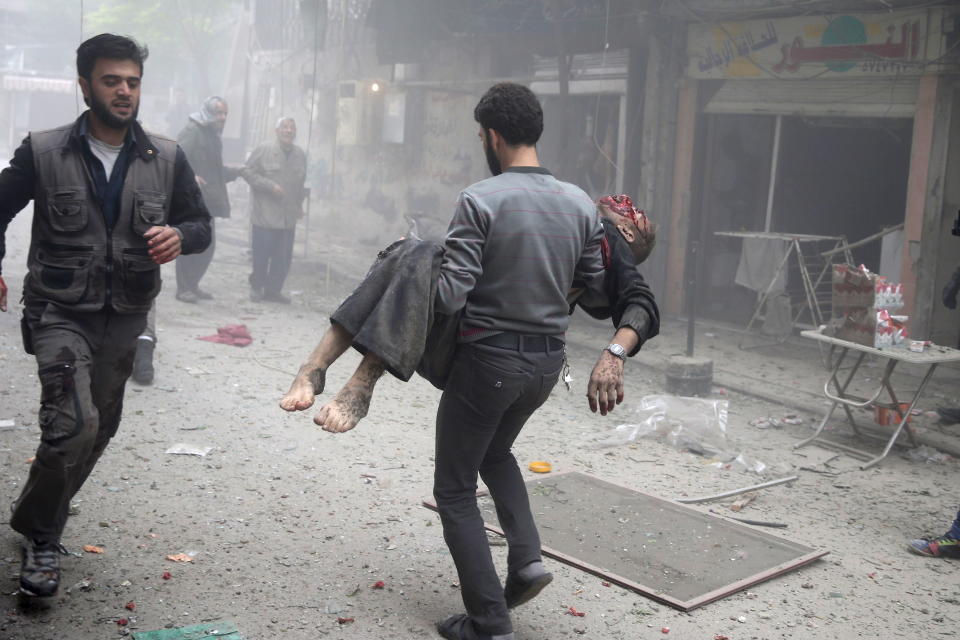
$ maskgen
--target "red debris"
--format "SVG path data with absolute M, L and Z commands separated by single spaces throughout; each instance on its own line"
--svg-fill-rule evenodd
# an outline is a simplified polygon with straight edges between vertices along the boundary
M 172 574 L 168 571 L 164 571 L 161 577 L 162 577 L 163 580 L 169 580 L 172 578 Z
M 876 579 L 877 572 L 872 572 L 867 574 L 869 578 L 874 579 Z
M 338 617 L 337 620 L 338 624 L 342 625 L 352 623 L 356 620 L 352 617 Z
M 587 614 L 584 612 L 579 611 L 572 606 L 570 606 L 567 610 L 566 612 L 567 614 L 579 617 L 583 617 Z
M 116 624 L 119 626 L 127 626 L 129 622 L 130 621 L 126 618 L 122 618 L 118 620 L 117 619 Z
M 371 587 L 373 589 L 383 589 L 385 586 L 385 582 L 381 580 L 372 584 Z
M 717 634 L 714 636 L 714 640 L 730 640 L 729 636 L 721 634 Z
M 668 627 L 662 627 L 661 629 L 661 633 L 664 634 L 669 634 L 670 630 L 670 628 Z
M 612 583 L 604 581 L 600 583 L 602 584 L 602 586 L 606 587 L 610 587 Z
M 126 609 L 131 611 L 135 610 L 136 606 L 134 602 L 133 601 L 129 601 L 125 606 Z

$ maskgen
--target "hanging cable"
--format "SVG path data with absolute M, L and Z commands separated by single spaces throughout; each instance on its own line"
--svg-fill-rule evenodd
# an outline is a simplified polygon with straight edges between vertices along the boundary
M 594 115 L 592 126 L 591 136 L 594 146 L 599 153 L 614 169 L 618 174 L 622 174 L 622 169 L 606 152 L 598 141 L 596 133 L 597 131 L 601 97 L 602 93 L 597 92 Z M 604 30 L 604 38 L 603 48 L 601 56 L 601 70 L 605 70 L 606 66 L 606 58 L 609 47 L 610 0 L 606 0 Z M 609 185 L 604 185 L 605 190 Z M 624 141 L 626 139 L 624 131 Z

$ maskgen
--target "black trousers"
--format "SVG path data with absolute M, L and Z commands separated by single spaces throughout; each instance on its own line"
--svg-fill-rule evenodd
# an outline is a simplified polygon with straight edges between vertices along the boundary
M 59 541 L 67 519 L 70 501 L 84 483 L 117 430 L 120 423 L 125 383 L 132 371 L 137 339 L 145 327 L 146 313 L 120 314 L 110 311 L 79 313 L 51 304 L 28 304 L 24 308 L 24 318 L 38 365 L 38 376 L 42 387 L 39 417 L 41 440 L 20 496 L 15 503 L 10 523 L 12 528 L 30 538 Z
M 273 229 L 261 227 L 254 225 L 252 229 L 252 255 L 253 269 L 250 279 L 250 283 L 253 288 L 267 292 L 280 293 L 289 271 L 291 263 L 295 236 L 295 229 Z
M 210 221 L 211 229 L 211 240 L 207 249 L 198 254 L 182 255 L 176 259 L 175 264 L 177 287 L 177 292 L 195 291 L 199 288 L 199 284 L 212 261 L 215 249 L 216 240 L 215 227 L 215 218 L 211 217 Z
M 508 543 L 508 574 L 541 559 L 540 542 L 522 476 L 511 447 L 529 417 L 545 402 L 558 379 L 562 367 L 563 351 L 522 352 L 478 344 L 463 344 L 458 347 L 451 372 L 439 404 L 436 429 L 434 493 L 443 527 L 444 537 L 456 566 L 466 609 L 477 631 L 494 635 L 512 633 L 512 626 L 504 600 L 503 589 L 493 562 L 476 496 L 478 473 L 489 490 Z

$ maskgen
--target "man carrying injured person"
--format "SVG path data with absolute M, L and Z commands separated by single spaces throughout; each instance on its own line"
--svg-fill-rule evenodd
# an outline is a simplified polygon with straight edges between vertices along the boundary
M 289 411 L 309 407 L 329 365 L 351 342 L 367 355 L 356 374 L 314 420 L 330 431 L 350 430 L 366 411 L 374 382 L 387 367 L 400 377 L 411 373 L 389 365 L 395 354 L 374 352 L 367 338 L 394 330 L 401 344 L 399 364 L 411 367 L 401 356 L 427 343 L 425 360 L 436 355 L 431 351 L 443 341 L 437 333 L 455 331 L 456 339 L 450 370 L 438 378 L 444 388 L 437 415 L 434 490 L 446 540 L 459 574 L 466 614 L 452 616 L 437 626 L 442 637 L 457 640 L 513 639 L 509 610 L 535 597 L 553 578 L 542 566 L 539 539 L 520 470 L 510 450 L 523 425 L 549 395 L 562 371 L 570 289 L 579 290 L 581 307 L 606 310 L 620 327 L 593 369 L 587 394 L 591 408 L 605 414 L 623 399 L 623 360 L 657 332 L 659 318 L 652 297 L 641 278 L 624 298 L 642 301 L 625 309 L 610 295 L 608 279 L 617 280 L 625 244 L 618 237 L 609 258 L 619 260 L 604 271 L 603 228 L 592 201 L 580 188 L 559 181 L 539 165 L 535 145 L 542 131 L 542 109 L 528 88 L 504 82 L 489 89 L 474 110 L 492 177 L 463 190 L 442 249 L 425 242 L 396 242 L 380 258 L 363 282 L 331 319 L 333 325 L 280 404 Z M 478 474 L 489 488 L 509 545 L 506 586 L 501 585 L 492 558 L 475 496 Z M 367 314 L 357 326 L 343 310 L 369 299 Z M 380 280 L 388 282 L 375 300 L 369 291 L 381 286 Z M 386 274 L 383 265 L 390 262 L 396 267 Z
M 335 397 L 321 408 L 314 421 L 329 432 L 338 433 L 352 429 L 366 415 L 375 384 L 385 370 L 406 382 L 415 370 L 437 387 L 443 390 L 457 340 L 458 316 L 435 315 L 432 307 L 444 246 L 428 238 L 423 241 L 402 240 L 383 250 L 363 281 L 330 317 L 331 325 L 298 373 L 279 406 L 288 411 L 306 410 L 324 389 L 327 370 L 351 345 L 365 355 L 359 367 Z M 604 232 L 601 249 L 605 272 L 606 300 L 583 298 L 583 288 L 571 288 L 568 295 L 571 313 L 574 303 L 598 319 L 612 318 L 615 327 L 631 326 L 644 340 L 654 337 L 659 331 L 659 312 L 651 292 L 636 267 L 649 256 L 655 244 L 655 227 L 626 195 L 602 197 L 597 206 Z M 596 395 L 595 385 L 589 384 L 588 395 Z

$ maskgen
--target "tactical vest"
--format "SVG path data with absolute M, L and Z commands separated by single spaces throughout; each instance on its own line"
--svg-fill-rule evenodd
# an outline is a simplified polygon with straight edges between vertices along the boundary
M 174 141 L 151 134 L 149 138 L 155 149 L 150 151 L 152 158 L 145 161 L 135 149 L 131 150 L 117 218 L 112 231 L 108 230 L 94 190 L 92 178 L 76 144 L 70 144 L 74 123 L 59 128 L 30 134 L 36 178 L 32 232 L 24 290 L 26 302 L 45 301 L 71 307 L 75 311 L 90 312 L 111 308 L 120 313 L 147 312 L 161 287 L 160 267 L 148 256 L 148 245 L 143 235 L 150 227 L 166 225 L 168 219 L 177 146 Z

